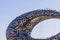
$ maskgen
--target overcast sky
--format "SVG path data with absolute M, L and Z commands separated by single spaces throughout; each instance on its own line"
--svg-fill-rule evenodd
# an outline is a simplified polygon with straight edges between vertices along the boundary
M 12 20 L 15 19 L 16 17 L 22 14 L 28 12 L 28 11 L 37 10 L 37 9 L 45 9 L 45 8 L 49 8 L 54 10 L 60 10 L 60 0 L 0 0 L 0 40 L 6 40 L 6 36 L 5 36 L 6 35 L 5 32 L 6 32 L 7 27 Z M 43 26 L 41 30 L 43 29 Z M 39 37 L 41 37 L 40 35 Z M 44 27 L 47 28 L 47 27 Z M 58 22 L 58 23 L 60 23 Z M 48 36 L 50 36 L 48 35 Z M 42 24 L 41 25 L 42 25 Z M 38 25 L 39 26 L 39 25 Z M 51 25 L 52 26 L 52 25 Z M 58 31 L 59 32 L 59 31 Z M 40 34 L 41 35 L 41 34 Z

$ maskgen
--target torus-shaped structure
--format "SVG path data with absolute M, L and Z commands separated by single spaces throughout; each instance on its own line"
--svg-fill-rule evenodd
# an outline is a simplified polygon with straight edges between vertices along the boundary
M 58 37 L 56 38 L 57 35 L 50 38 L 44 39 L 36 39 L 32 38 L 30 34 L 31 34 L 31 32 L 35 25 L 42 21 L 47 20 L 45 19 L 56 18 L 60 19 L 60 12 L 58 12 L 54 10 L 36 10 L 29 12 L 25 13 L 22 15 L 15 18 L 9 25 L 6 31 L 6 34 L 7 40 L 52 40 L 56 39 L 59 40 L 60 38 L 60 37 Z

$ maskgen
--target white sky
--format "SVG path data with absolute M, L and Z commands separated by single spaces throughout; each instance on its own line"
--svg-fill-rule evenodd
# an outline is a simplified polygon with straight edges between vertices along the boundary
M 0 40 L 6 40 L 6 35 L 5 37 L 6 33 L 5 35 L 6 29 L 7 27 L 10 22 L 15 18 L 20 15 L 29 11 L 36 10 L 37 9 L 41 9 L 48 8 L 56 10 L 60 10 L 60 0 L 0 0 Z M 52 26 L 52 25 L 51 24 L 51 26 Z M 58 25 L 57 24 L 57 26 L 58 26 Z M 46 26 L 46 28 L 47 28 L 47 27 Z M 39 35 L 39 37 L 40 37 L 40 36 Z
M 44 38 L 48 38 L 57 34 L 60 32 L 60 19 L 54 18 L 50 19 L 48 19 L 44 21 L 43 21 L 36 25 L 32 31 L 31 36 L 34 38 L 38 38 L 39 40 L 39 38 L 43 39 Z

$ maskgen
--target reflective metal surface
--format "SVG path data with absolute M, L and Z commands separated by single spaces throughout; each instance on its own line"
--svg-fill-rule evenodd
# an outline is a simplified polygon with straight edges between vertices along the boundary
M 31 32 L 35 25 L 44 20 L 52 18 L 59 18 L 60 20 L 60 12 L 59 12 L 52 10 L 36 10 L 29 12 L 15 18 L 9 25 L 7 29 L 6 34 L 7 40 L 60 40 L 60 36 L 57 35 L 60 35 L 60 33 L 59 33 L 56 35 L 52 37 L 45 39 L 35 39 L 30 36 Z

